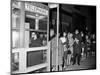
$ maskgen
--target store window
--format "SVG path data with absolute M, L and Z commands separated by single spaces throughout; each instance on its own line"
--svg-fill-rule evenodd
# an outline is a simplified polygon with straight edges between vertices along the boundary
M 39 47 L 48 45 L 47 44 L 47 17 L 42 15 L 40 15 L 33 13 L 35 15 L 30 15 L 30 12 L 27 13 L 26 11 L 25 25 L 25 31 L 26 29 L 25 33 L 26 32 L 25 36 L 26 34 L 26 38 L 30 38 L 26 40 L 29 40 L 27 41 L 28 43 L 27 44 L 30 48 L 35 47 Z M 30 36 L 27 36 L 28 35 Z
M 47 28 L 48 14 L 48 10 L 45 10 L 44 7 L 41 6 L 41 3 L 29 2 L 22 2 L 14 0 L 12 2 L 12 29 L 11 27 L 12 33 L 11 31 L 12 35 L 12 55 L 11 53 L 12 59 L 12 63 L 11 61 L 12 67 L 12 71 L 19 71 L 24 72 L 23 69 L 27 70 L 28 68 L 33 67 L 37 65 L 43 64 L 47 63 L 47 41 L 48 43 L 47 38 L 48 38 L 47 35 Z
M 31 14 L 31 12 L 26 12 L 25 24 L 25 28 L 26 32 L 25 30 L 25 35 L 27 42 L 26 40 L 27 44 L 26 42 L 27 45 L 26 46 L 30 48 L 39 47 L 47 46 L 47 16 L 42 15 L 34 13 Z M 46 50 L 41 50 L 43 51 L 33 51 L 27 52 L 27 67 L 28 67 L 39 64 L 47 62 L 46 61 Z
M 12 48 L 19 48 L 19 31 L 20 19 L 20 10 L 15 8 L 13 8 L 12 11 Z

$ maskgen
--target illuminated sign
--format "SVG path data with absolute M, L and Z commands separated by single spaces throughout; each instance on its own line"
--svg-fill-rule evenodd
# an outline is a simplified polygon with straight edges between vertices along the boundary
M 25 10 L 28 11 L 38 13 L 44 15 L 48 15 L 48 10 L 35 6 L 32 5 L 28 3 L 25 3 Z

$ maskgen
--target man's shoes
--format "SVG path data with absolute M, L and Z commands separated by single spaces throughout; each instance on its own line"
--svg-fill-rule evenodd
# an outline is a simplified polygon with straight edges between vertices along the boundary
M 78 66 L 80 66 L 80 63 L 78 63 Z
M 74 65 L 75 65 L 75 63 L 71 64 Z

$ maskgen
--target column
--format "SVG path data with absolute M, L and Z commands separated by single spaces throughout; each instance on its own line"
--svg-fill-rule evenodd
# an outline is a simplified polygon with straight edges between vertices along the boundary
M 37 17 L 35 20 L 35 29 L 38 30 L 39 28 L 39 19 Z
M 58 56 L 58 45 L 59 33 L 59 5 L 58 3 L 57 10 L 57 48 L 56 52 L 57 50 L 56 59 L 56 71 L 58 71 L 58 61 L 59 63 Z
M 24 48 L 25 46 L 25 2 L 21 2 L 20 15 L 20 42 L 19 40 L 20 44 L 20 48 Z M 19 71 L 23 73 L 24 71 L 25 73 L 26 67 L 26 53 L 25 49 L 22 49 L 19 53 Z

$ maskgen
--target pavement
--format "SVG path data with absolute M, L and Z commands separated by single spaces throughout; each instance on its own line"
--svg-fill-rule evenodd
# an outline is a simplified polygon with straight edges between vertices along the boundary
M 91 56 L 81 61 L 80 65 L 74 64 L 76 65 L 71 65 L 67 67 L 66 67 L 65 71 L 76 70 L 83 70 L 92 69 L 96 69 L 96 60 L 95 56 Z

